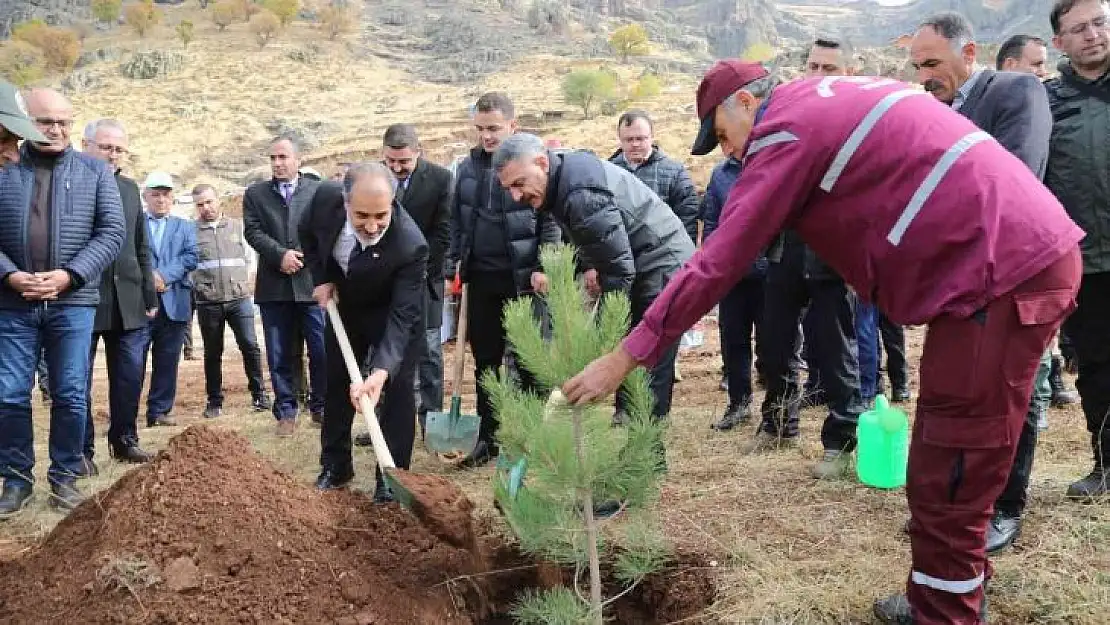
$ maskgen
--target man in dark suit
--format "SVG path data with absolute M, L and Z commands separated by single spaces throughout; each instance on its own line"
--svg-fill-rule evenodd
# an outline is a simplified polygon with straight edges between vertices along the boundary
M 1028 166 L 1039 178 L 1043 178 L 1047 166 L 1052 120 L 1046 92 L 1037 77 L 1029 73 L 1003 72 L 975 67 L 976 46 L 971 26 L 967 19 L 956 13 L 940 13 L 922 22 L 911 43 L 910 55 L 920 83 L 938 99 L 950 105 L 990 135 Z M 1006 487 L 995 503 L 995 514 L 987 530 L 986 549 L 990 554 L 1009 546 L 1019 534 L 1033 460 L 1039 416 L 1046 410 L 1051 393 L 1048 381 L 1051 365 L 1050 349 L 1042 359 L 1036 375 L 1029 411 L 1019 440 L 1015 459 Z
M 84 152 L 108 163 L 114 172 L 122 203 L 126 234 L 122 251 L 101 275 L 100 300 L 95 317 L 89 368 L 89 405 L 85 433 L 84 451 L 86 475 L 94 475 L 98 472 L 94 461 L 95 435 L 91 397 L 93 364 L 96 356 L 98 339 L 104 343 L 109 392 L 109 427 L 107 435 L 110 455 L 118 460 L 135 463 L 148 462 L 152 456 L 139 447 L 137 419 L 145 372 L 145 345 L 149 339 L 150 321 L 158 312 L 158 295 L 155 289 L 145 217 L 137 184 L 120 172 L 128 151 L 128 136 L 122 124 L 115 119 L 101 119 L 88 125 L 82 143 Z
M 245 193 L 243 209 L 244 235 L 248 243 L 259 255 L 254 298 L 259 307 L 262 319 L 267 360 L 274 392 L 273 413 L 277 420 L 277 436 L 290 437 L 295 430 L 298 407 L 293 359 L 296 352 L 294 338 L 299 332 L 308 347 L 310 387 L 309 407 L 314 423 L 321 423 L 326 387 L 323 332 L 325 315 L 312 299 L 312 278 L 304 267 L 304 256 L 299 239 L 298 228 L 320 182 L 300 175 L 300 150 L 293 139 L 283 137 L 275 140 L 270 146 L 271 180 L 252 184 Z
M 299 232 L 314 286 L 313 296 L 322 309 L 334 297 L 355 355 L 361 361 L 369 360 L 369 374 L 363 382 L 349 385 L 336 382 L 350 379 L 330 319 L 325 330 L 329 384 L 321 436 L 321 472 L 315 485 L 322 490 L 342 487 L 354 477 L 351 456 L 351 426 L 358 398 L 365 393 L 377 408 L 376 412 L 387 444 L 398 467 L 408 469 L 415 436 L 415 398 L 412 392 L 417 365 L 424 351 L 426 285 L 429 248 L 417 224 L 395 201 L 393 173 L 379 162 L 351 166 L 342 184 L 326 183 L 319 188 Z M 392 499 L 379 473 L 374 500 L 382 502 Z
M 148 339 L 144 348 L 144 367 L 146 350 L 150 350 L 152 363 L 150 385 L 147 398 L 147 425 L 151 427 L 177 425 L 170 415 L 175 402 L 179 366 L 192 309 L 192 286 L 188 274 L 197 267 L 197 253 L 195 228 L 191 222 L 170 214 L 173 204 L 173 179 L 165 172 L 156 171 L 149 174 L 144 184 L 143 197 L 147 206 L 146 225 L 152 261 L 152 275 L 159 302 L 157 313 L 151 321 Z
M 453 190 L 453 177 L 450 171 L 423 158 L 416 129 L 412 124 L 394 124 L 386 129 L 383 139 L 383 162 L 392 172 L 397 181 L 396 196 L 398 202 L 417 224 L 426 239 L 429 248 L 426 313 L 426 350 L 418 366 L 417 382 L 419 402 L 418 417 L 423 433 L 427 412 L 443 410 L 443 367 L 441 331 L 445 287 L 444 276 L 444 261 L 450 237 L 450 215 Z M 364 434 L 356 438 L 356 445 L 370 445 L 369 436 Z

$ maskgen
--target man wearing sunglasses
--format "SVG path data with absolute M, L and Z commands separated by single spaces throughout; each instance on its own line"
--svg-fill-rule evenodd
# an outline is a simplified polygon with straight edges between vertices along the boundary
M 5 479 L 0 497 L 0 519 L 11 517 L 25 508 L 32 494 L 34 461 L 31 402 L 32 377 L 39 351 L 42 347 L 49 371 L 51 405 L 48 479 L 51 489 L 50 503 L 59 510 L 70 511 L 83 499 L 75 480 L 84 471 L 82 450 L 87 412 L 87 381 L 90 347 L 102 271 L 119 255 L 125 236 L 120 197 L 112 171 L 96 158 L 75 151 L 69 143 L 74 109 L 59 92 L 40 88 L 31 92 L 24 107 L 39 133 L 21 147 L 18 163 L 0 169 L 0 282 L 0 474 Z M 3 99 L 23 108 L 19 97 L 3 92 Z M 5 127 L 13 116 L 3 115 Z

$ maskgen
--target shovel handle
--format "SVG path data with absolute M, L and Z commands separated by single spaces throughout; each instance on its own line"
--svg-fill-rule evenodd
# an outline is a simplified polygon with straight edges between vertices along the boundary
M 465 360 L 465 354 L 468 326 L 468 317 L 467 313 L 468 301 L 468 285 L 464 282 L 462 285 L 459 309 L 459 319 L 456 343 L 454 369 L 454 382 L 452 391 L 452 395 L 456 397 L 461 397 L 461 388 L 463 380 Z
M 360 407 L 370 435 L 374 452 L 381 470 L 392 469 L 396 466 L 386 443 L 375 413 L 374 407 L 366 395 L 361 395 L 360 400 Z M 329 299 L 326 308 L 330 320 L 346 365 L 352 384 L 362 383 L 362 375 L 343 323 L 334 300 Z

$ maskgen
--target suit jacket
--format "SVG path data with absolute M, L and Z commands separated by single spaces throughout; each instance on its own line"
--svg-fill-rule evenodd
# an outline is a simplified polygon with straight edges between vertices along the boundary
M 244 235 L 248 243 L 259 255 L 254 296 L 255 303 L 286 302 L 311 303 L 313 285 L 307 267 L 290 276 L 280 270 L 282 257 L 290 249 L 303 251 L 299 238 L 298 227 L 320 183 L 312 178 L 301 176 L 290 202 L 286 204 L 276 184 L 272 180 L 254 183 L 245 191 L 243 209 Z
M 334 259 L 333 249 L 347 221 L 341 188 L 338 183 L 327 182 L 320 186 L 300 227 L 300 238 L 314 286 L 326 283 L 336 284 L 339 311 L 349 332 L 359 332 L 368 338 L 371 349 L 370 369 L 385 369 L 393 380 L 401 368 L 414 366 L 424 347 L 425 313 L 425 289 L 429 247 L 416 223 L 395 199 L 391 224 L 379 242 L 367 248 L 352 261 L 346 275 Z M 366 355 L 357 355 L 361 363 Z
M 158 307 L 159 299 L 154 287 L 146 217 L 142 207 L 138 186 L 133 180 L 117 173 L 115 177 L 121 198 L 126 233 L 123 246 L 120 253 L 102 274 L 100 285 L 100 302 L 95 317 L 94 332 L 127 331 L 144 327 L 149 322 L 144 312 Z M 122 323 L 122 327 L 114 327 L 117 309 Z
M 192 223 L 184 219 L 170 215 L 167 219 L 160 246 L 156 244 L 147 222 L 147 236 L 152 253 L 153 269 L 161 275 L 166 284 L 167 289 L 159 297 L 162 308 L 169 319 L 180 322 L 188 322 L 191 315 L 191 284 L 187 275 L 195 269 L 198 262 L 195 229 Z
M 1049 143 L 1053 122 L 1045 88 L 1034 75 L 1015 72 L 1002 72 L 984 69 L 958 112 L 974 123 L 1027 165 L 1039 178 L 1043 180 L 1048 159 Z
M 441 325 L 444 290 L 444 261 L 450 241 L 450 217 L 454 183 L 451 171 L 421 158 L 412 174 L 407 189 L 398 189 L 398 201 L 414 220 L 428 243 L 429 251 L 427 278 L 429 302 L 426 308 L 427 328 L 437 328 Z

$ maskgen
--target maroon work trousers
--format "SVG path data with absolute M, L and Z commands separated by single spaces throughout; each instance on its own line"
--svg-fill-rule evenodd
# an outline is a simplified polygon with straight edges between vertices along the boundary
M 929 324 L 920 365 L 920 391 L 909 456 L 907 495 L 911 516 L 912 569 L 908 582 L 907 595 L 916 625 L 979 624 L 985 583 L 992 573 L 984 550 L 986 530 L 994 502 L 1005 486 L 1029 404 L 1035 373 L 1044 350 L 1067 315 L 1072 311 L 1082 271 L 1081 256 L 1077 248 L 1007 294 L 995 300 L 970 318 L 939 317 Z

